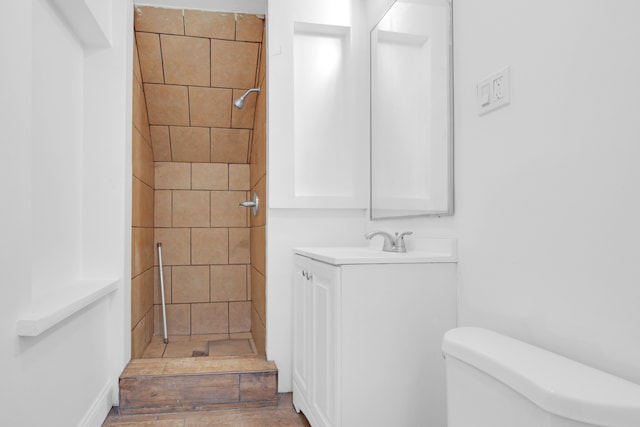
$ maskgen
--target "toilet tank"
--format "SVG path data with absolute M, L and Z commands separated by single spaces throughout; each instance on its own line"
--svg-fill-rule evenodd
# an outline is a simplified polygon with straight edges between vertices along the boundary
M 444 336 L 442 348 L 446 362 L 448 427 L 574 427 L 585 426 L 640 427 L 640 385 L 631 382 L 595 369 L 542 349 L 486 329 L 470 327 L 461 327 L 448 331 Z

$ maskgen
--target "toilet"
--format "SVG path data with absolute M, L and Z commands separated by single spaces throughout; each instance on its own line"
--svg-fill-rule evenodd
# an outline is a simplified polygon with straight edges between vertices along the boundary
M 580 427 L 587 426 L 640 427 L 640 385 L 628 381 L 534 346 L 486 329 L 471 327 L 460 327 L 449 331 L 444 335 L 442 348 L 446 363 L 448 427 Z

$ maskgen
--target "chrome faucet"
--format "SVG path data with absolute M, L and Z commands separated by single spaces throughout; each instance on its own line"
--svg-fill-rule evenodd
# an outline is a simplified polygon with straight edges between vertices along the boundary
M 386 232 L 382 231 L 373 231 L 365 234 L 365 239 L 371 240 L 374 236 L 379 235 L 384 238 L 383 251 L 404 253 L 407 252 L 404 239 L 404 236 L 413 234 L 410 232 L 395 233 L 395 237 Z

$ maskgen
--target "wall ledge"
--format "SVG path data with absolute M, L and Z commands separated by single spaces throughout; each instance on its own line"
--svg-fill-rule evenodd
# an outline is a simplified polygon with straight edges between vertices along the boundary
M 120 281 L 119 279 L 82 279 L 67 287 L 57 290 L 55 294 L 45 296 L 33 300 L 30 312 L 17 320 L 16 331 L 18 336 L 37 336 L 93 303 L 116 291 Z

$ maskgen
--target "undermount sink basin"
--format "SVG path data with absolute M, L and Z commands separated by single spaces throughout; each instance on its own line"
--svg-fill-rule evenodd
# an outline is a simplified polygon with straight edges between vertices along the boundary
M 456 242 L 452 239 L 411 239 L 411 244 L 407 239 L 407 253 L 387 252 L 376 246 L 328 247 L 302 247 L 293 249 L 296 253 L 334 265 L 355 264 L 382 264 L 417 263 L 456 262 Z

